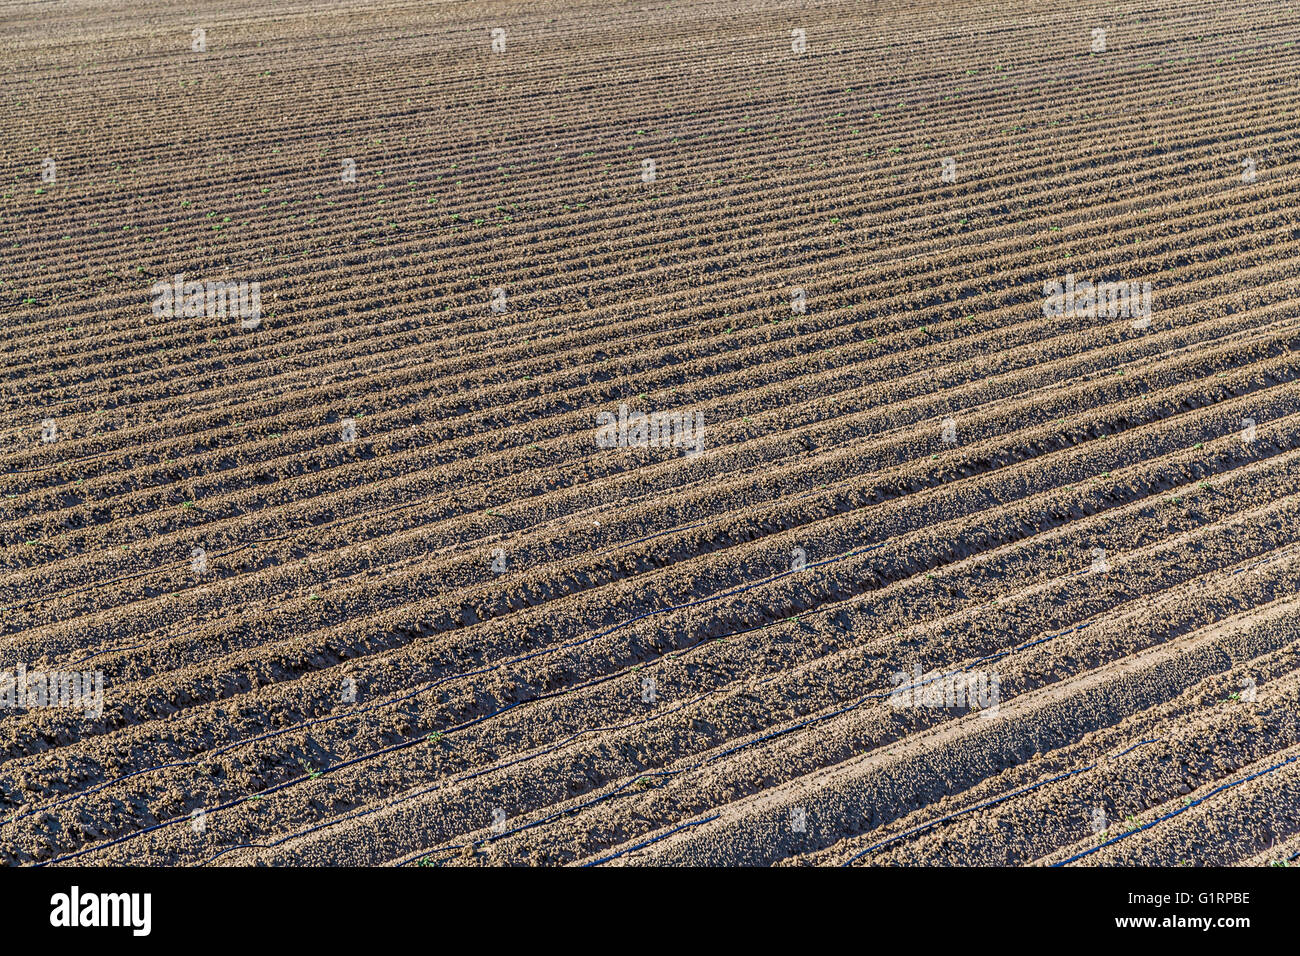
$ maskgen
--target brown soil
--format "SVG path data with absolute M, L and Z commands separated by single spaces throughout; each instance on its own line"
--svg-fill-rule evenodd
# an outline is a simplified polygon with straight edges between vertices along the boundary
M 103 714 L 65 707 L 0 707 L 0 860 L 8 864 L 267 865 L 1266 865 L 1300 861 L 1300 345 L 1294 47 L 1300 12 L 1261 2 L 1190 0 L 1123 15 L 1098 2 L 744 3 L 652 5 L 223 0 L 195 23 L 157 0 L 122 10 L 78 0 L 7 15 L 0 314 L 6 342 L 0 386 L 0 671 L 102 671 Z M 260 282 L 261 326 L 229 316 L 158 317 L 149 290 L 179 273 L 196 280 Z M 1044 282 L 1067 276 L 1153 285 L 1150 327 L 1124 316 L 1044 315 Z M 619 409 L 702 416 L 704 451 L 599 445 L 596 414 Z M 965 675 L 997 678 L 997 707 L 895 702 L 900 672 L 942 689 Z

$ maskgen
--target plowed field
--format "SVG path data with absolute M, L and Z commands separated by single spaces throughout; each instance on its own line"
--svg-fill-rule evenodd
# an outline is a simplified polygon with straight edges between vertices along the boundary
M 1300 859 L 1300 86 L 1300 7 L 1253 0 L 1102 4 L 1041 0 L 611 3 L 225 0 L 203 7 L 0 3 L 0 323 L 0 681 L 13 674 L 0 716 L 0 861 L 13 865 L 1264 865 Z M 95 675 L 103 706 L 69 706 L 16 694 L 30 675 Z M 252 308 L 222 299 L 224 283 L 252 283 Z

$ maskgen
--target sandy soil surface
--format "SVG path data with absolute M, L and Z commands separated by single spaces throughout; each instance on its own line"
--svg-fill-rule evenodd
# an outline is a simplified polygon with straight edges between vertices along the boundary
M 678 4 L 221 1 L 196 14 L 153 0 L 121 9 L 77 1 L 5 8 L 0 290 L 0 861 L 12 865 L 1270 865 L 1300 862 L 1300 331 L 1296 41 L 1300 10 L 1262 2 L 1163 2 L 1150 9 L 1058 0 Z M 3 698 L 6 675 L 94 675 L 102 707 Z M 1051 283 L 1125 283 L 1126 297 L 1052 310 Z M 258 309 L 222 308 L 222 283 L 256 283 Z

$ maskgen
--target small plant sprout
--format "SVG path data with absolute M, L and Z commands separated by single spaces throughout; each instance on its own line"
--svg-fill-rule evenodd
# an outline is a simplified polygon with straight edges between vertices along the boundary
M 490 35 L 491 39 L 490 41 L 491 51 L 495 54 L 504 54 L 506 51 L 506 30 L 500 27 L 492 28 Z
M 206 32 L 204 28 L 200 27 L 195 27 L 191 33 L 191 41 L 190 48 L 192 52 L 202 53 L 206 51 Z
M 354 418 L 348 417 L 341 420 L 340 436 L 343 443 L 350 443 L 355 442 L 357 436 L 356 429 L 356 424 Z
M 656 161 L 652 158 L 647 158 L 642 160 L 641 167 L 641 181 L 644 183 L 654 183 L 656 180 Z
M 506 559 L 506 554 L 504 549 L 499 548 L 493 549 L 490 563 L 490 567 L 493 572 L 497 574 L 503 574 L 507 572 Z
M 801 315 L 806 314 L 807 309 L 806 300 L 806 291 L 801 287 L 796 287 L 791 289 L 790 303 L 792 314 L 796 314 Z
M 507 310 L 507 301 L 506 290 L 501 287 L 497 287 L 492 290 L 490 304 L 491 312 L 499 314 L 504 314 Z
M 800 572 L 805 570 L 808 564 L 806 551 L 801 547 L 795 547 L 791 553 L 791 572 Z
M 357 699 L 357 685 L 355 680 L 351 677 L 346 677 L 342 679 L 341 688 L 341 700 L 345 703 L 355 703 Z
M 345 184 L 355 184 L 357 176 L 357 166 L 355 160 L 351 158 L 344 158 L 342 161 L 341 182 Z
M 790 33 L 791 39 L 791 48 L 793 53 L 801 55 L 807 52 L 807 39 L 806 30 L 802 28 L 793 28 Z

